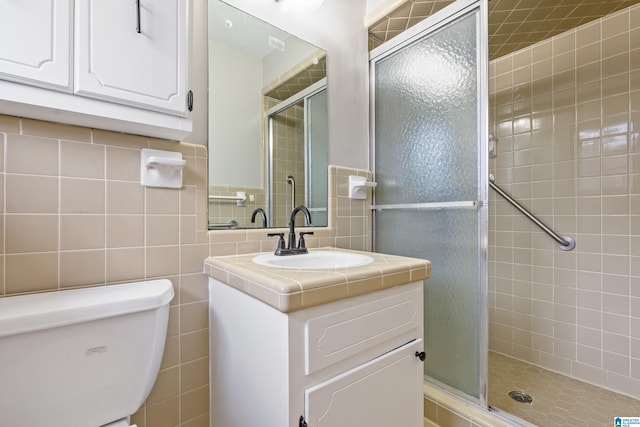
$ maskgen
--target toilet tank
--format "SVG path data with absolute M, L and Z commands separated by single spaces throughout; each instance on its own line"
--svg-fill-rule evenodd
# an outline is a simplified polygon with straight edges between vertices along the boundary
M 170 280 L 154 280 L 125 284 L 0 298 L 0 425 L 15 427 L 96 427 L 124 418 L 134 413 L 145 401 L 156 379 L 163 353 L 168 321 L 169 304 L 174 294 Z

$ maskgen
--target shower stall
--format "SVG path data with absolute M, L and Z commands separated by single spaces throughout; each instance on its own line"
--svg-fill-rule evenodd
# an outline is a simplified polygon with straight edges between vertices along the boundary
M 377 186 L 374 199 L 374 250 L 429 259 L 433 264 L 432 278 L 425 282 L 425 390 L 433 386 L 469 406 L 500 414 L 506 425 L 549 424 L 561 413 L 564 425 L 603 425 L 624 414 L 640 414 L 640 241 L 640 6 L 634 6 L 490 62 L 487 58 L 487 0 L 459 0 L 371 52 L 372 169 Z M 495 174 L 495 186 L 538 218 L 542 228 L 489 187 L 489 172 Z M 500 138 L 496 159 L 488 159 L 488 133 Z M 564 393 L 542 391 L 538 386 L 562 381 Z M 590 405 L 570 396 L 585 396 Z M 532 392 L 533 403 L 527 403 L 526 392 Z

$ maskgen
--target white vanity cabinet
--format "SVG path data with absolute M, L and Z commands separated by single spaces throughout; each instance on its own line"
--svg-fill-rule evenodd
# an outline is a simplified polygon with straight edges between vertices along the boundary
M 72 28 L 73 0 L 61 0 L 57 1 L 45 0 L 0 0 L 0 78 L 17 82 L 67 91 L 71 90 Z
M 191 132 L 192 126 L 188 105 L 191 97 L 188 86 L 191 0 L 0 0 L 0 36 L 4 42 L 0 44 L 0 114 L 5 114 L 170 139 L 181 139 Z
M 210 277 L 209 281 L 210 301 L 211 418 L 213 427 L 238 427 L 257 424 L 263 427 L 333 427 L 359 425 L 370 427 L 417 427 L 423 424 L 423 283 L 418 281 L 287 313 L 282 312 L 235 288 Z

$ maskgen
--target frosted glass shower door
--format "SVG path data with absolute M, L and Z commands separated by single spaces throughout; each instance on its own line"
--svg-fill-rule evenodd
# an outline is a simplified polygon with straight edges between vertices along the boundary
M 306 193 L 306 205 L 312 213 L 313 225 L 324 226 L 328 224 L 327 210 L 328 200 L 328 138 L 327 91 L 325 89 L 306 98 L 305 116 L 306 128 L 306 142 L 305 146 L 307 186 Z
M 425 378 L 461 391 L 486 405 L 487 315 L 487 231 L 488 156 L 486 147 L 488 115 L 487 77 L 486 0 L 469 1 L 459 0 L 400 36 L 373 51 L 371 62 L 374 173 L 377 183 L 374 206 L 374 243 L 376 251 L 428 259 L 432 262 L 432 277 L 425 281 Z

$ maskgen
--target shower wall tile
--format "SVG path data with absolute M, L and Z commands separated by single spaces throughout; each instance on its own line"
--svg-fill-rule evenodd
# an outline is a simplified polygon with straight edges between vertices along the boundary
M 640 239 L 640 90 L 640 5 L 621 11 L 494 61 L 490 65 L 490 108 L 492 133 L 499 138 L 497 158 L 490 160 L 490 168 L 498 184 L 529 208 L 560 235 L 574 237 L 578 246 L 571 252 L 561 251 L 552 240 L 494 193 L 490 194 L 490 349 L 599 385 L 640 398 L 640 346 L 637 342 L 640 329 L 637 298 L 640 294 Z
M 189 393 L 208 388 L 208 362 L 208 323 L 205 319 L 207 300 L 207 281 L 201 269 L 208 252 L 206 217 L 197 206 L 205 206 L 206 196 L 206 149 L 194 145 L 8 116 L 0 116 L 0 231 L 0 297 L 143 280 L 150 278 L 168 278 L 174 285 L 176 296 L 172 302 L 165 353 L 158 382 L 148 401 L 131 419 L 140 427 L 206 425 L 208 406 L 185 398 Z M 181 190 L 144 188 L 139 183 L 140 149 L 152 147 L 181 152 L 187 160 L 189 169 L 184 175 L 184 186 Z

